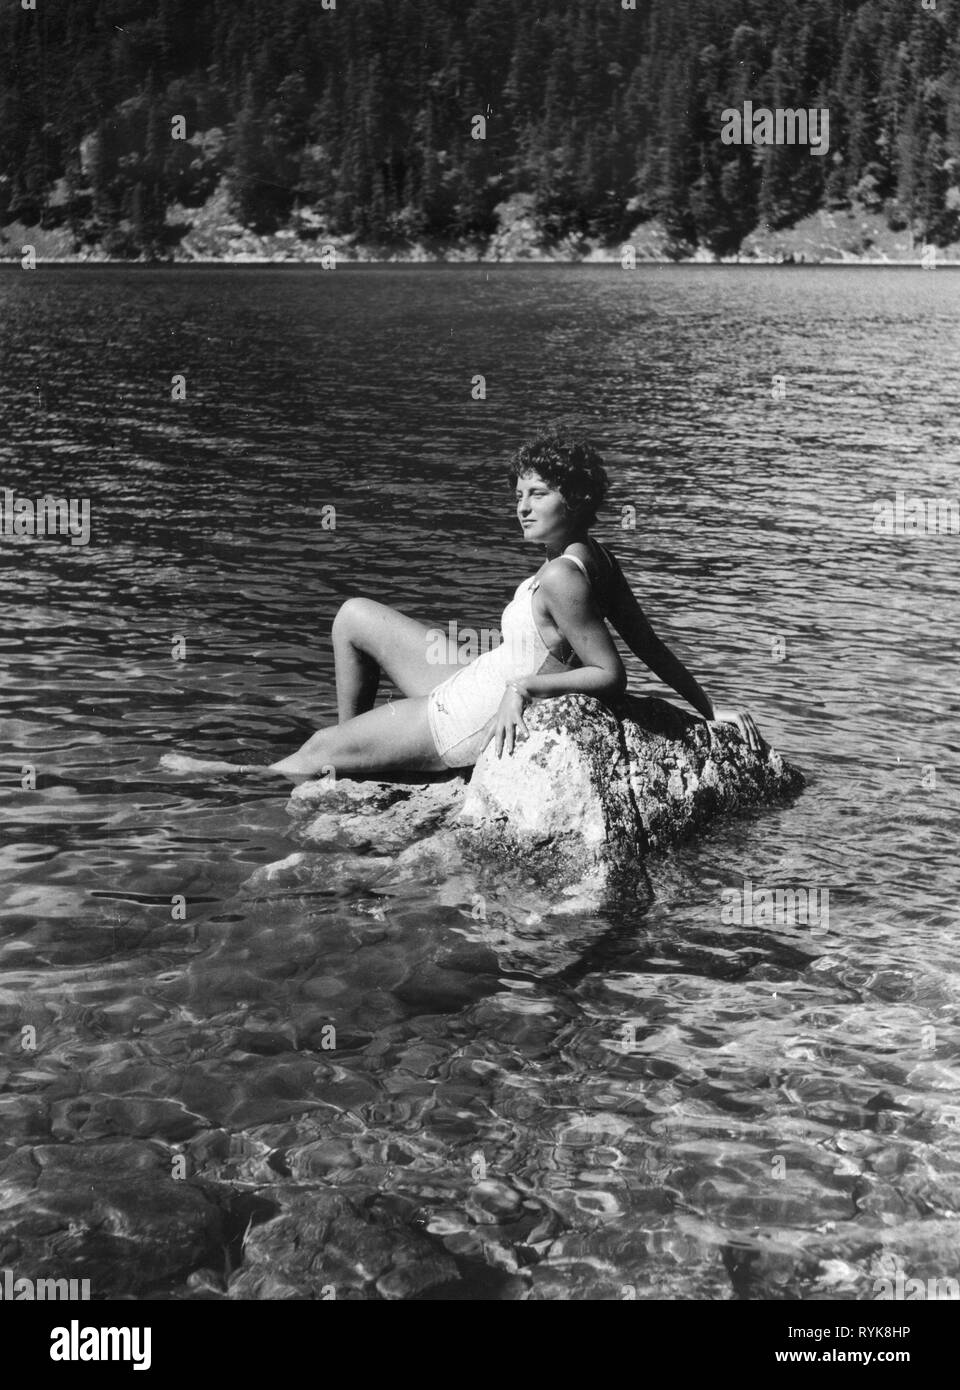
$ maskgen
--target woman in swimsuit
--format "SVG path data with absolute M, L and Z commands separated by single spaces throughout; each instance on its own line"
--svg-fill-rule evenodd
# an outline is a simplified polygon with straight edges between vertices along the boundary
M 333 627 L 339 724 L 319 730 L 297 752 L 264 769 L 167 757 L 166 766 L 238 771 L 274 771 L 297 781 L 333 771 L 336 776 L 362 779 L 407 772 L 433 772 L 472 766 L 487 743 L 494 739 L 497 756 L 512 754 L 517 738 L 528 736 L 522 714 L 529 701 L 578 692 L 609 701 L 624 692 L 627 682 L 625 669 L 604 620 L 609 621 L 629 649 L 708 721 L 735 723 L 751 749 L 759 749 L 762 740 L 749 713 L 717 710 L 695 679 L 653 632 L 614 556 L 588 534 L 609 485 L 601 458 L 588 442 L 549 430 L 520 448 L 509 472 L 516 489 L 518 519 L 526 542 L 542 546 L 546 556 L 538 571 L 519 586 L 502 616 L 502 644 L 465 665 L 456 661 L 456 647 L 449 647 L 447 664 L 435 663 L 436 630 L 374 600 L 352 597 L 339 608 Z M 382 673 L 389 678 L 405 697 L 373 707 Z

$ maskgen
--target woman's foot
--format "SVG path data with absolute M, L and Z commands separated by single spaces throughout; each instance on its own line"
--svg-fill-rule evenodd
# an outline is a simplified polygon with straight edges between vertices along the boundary
M 163 769 L 176 773 L 245 773 L 258 770 L 248 765 L 240 765 L 221 760 L 204 760 L 176 753 L 168 753 L 161 756 L 160 765 Z

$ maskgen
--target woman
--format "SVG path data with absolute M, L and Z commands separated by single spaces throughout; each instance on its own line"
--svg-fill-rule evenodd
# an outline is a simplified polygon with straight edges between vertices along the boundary
M 510 470 L 524 540 L 542 547 L 546 558 L 535 574 L 520 584 L 502 616 L 502 644 L 463 666 L 452 647 L 443 666 L 435 662 L 436 631 L 383 604 L 357 597 L 343 603 L 333 623 L 339 724 L 318 731 L 297 752 L 267 768 L 297 781 L 325 773 L 359 779 L 472 766 L 487 743 L 494 739 L 497 756 L 513 752 L 517 738 L 528 736 L 522 713 L 531 700 L 578 692 L 609 701 L 626 690 L 627 674 L 603 619 L 610 622 L 629 649 L 708 721 L 735 723 L 751 749 L 759 749 L 762 739 L 747 712 L 717 710 L 692 675 L 653 632 L 614 556 L 588 534 L 609 486 L 601 457 L 588 442 L 551 429 L 519 448 Z M 179 770 L 264 770 L 168 757 L 164 763 Z M 386 674 L 404 696 L 373 708 L 381 674 Z

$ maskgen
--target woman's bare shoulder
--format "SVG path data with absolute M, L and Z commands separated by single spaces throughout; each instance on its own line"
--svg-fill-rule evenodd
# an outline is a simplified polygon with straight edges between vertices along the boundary
M 575 541 L 565 549 L 564 554 L 568 556 L 574 556 L 586 566 L 591 581 L 600 591 L 605 593 L 618 586 L 624 575 L 617 558 L 608 547 L 591 536 L 587 541 Z
M 547 561 L 540 573 L 541 586 L 545 586 L 552 591 L 564 591 L 572 586 L 575 590 L 586 584 L 592 586 L 595 580 L 595 569 L 587 567 L 587 557 L 581 554 L 576 547 L 571 546 L 559 555 Z M 581 561 L 587 570 L 586 575 L 580 565 L 564 564 L 574 557 Z
M 573 556 L 582 561 L 590 568 L 594 570 L 603 565 L 603 561 L 599 554 L 599 543 L 590 537 L 587 541 L 573 541 L 564 548 L 563 555 L 569 557 Z

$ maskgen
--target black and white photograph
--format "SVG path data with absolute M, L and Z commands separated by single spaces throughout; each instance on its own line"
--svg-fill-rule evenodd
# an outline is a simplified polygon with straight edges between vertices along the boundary
M 27 1339 L 34 1366 L 88 1362 L 167 1374 L 204 1303 L 240 1358 L 286 1303 L 311 1336 L 327 1337 L 344 1302 L 607 1302 L 656 1304 L 619 1325 L 709 1357 L 708 1324 L 768 1375 L 786 1363 L 918 1364 L 960 1295 L 960 752 L 957 635 L 960 624 L 960 0 L 0 0 L 0 1021 L 0 1302 L 47 1329 Z M 775 1328 L 761 1354 L 743 1328 Z

